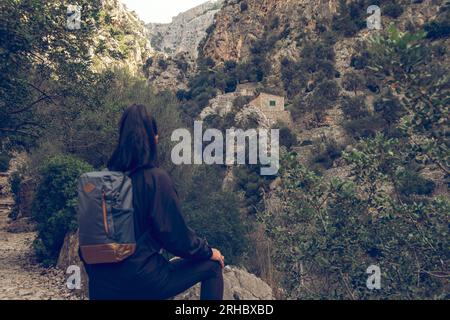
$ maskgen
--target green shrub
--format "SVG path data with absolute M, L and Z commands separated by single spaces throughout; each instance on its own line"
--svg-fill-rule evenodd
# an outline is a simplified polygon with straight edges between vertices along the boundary
M 34 243 L 34 246 L 37 258 L 45 265 L 55 265 L 65 236 L 68 231 L 76 230 L 77 226 L 76 217 L 77 191 L 77 182 L 80 175 L 86 172 L 93 171 L 92 167 L 86 163 L 80 160 L 70 156 L 61 155 L 51 158 L 48 162 L 44 163 L 40 169 L 40 174 L 41 180 L 38 186 L 37 191 L 32 207 L 32 216 L 37 221 L 38 235 Z
M 233 172 L 236 180 L 236 186 L 239 191 L 243 191 L 245 196 L 245 204 L 248 214 L 254 214 L 263 209 L 263 205 L 262 200 L 263 191 L 268 191 L 270 183 L 274 177 L 272 176 L 260 176 L 260 165 L 247 165 L 247 166 L 235 167 Z
M 337 15 L 333 17 L 332 25 L 332 29 L 338 33 L 346 37 L 350 37 L 356 34 L 360 30 L 365 27 L 364 11 L 367 7 L 363 1 L 352 2 L 348 3 L 344 0 L 340 0 Z
M 293 97 L 301 93 L 302 89 L 306 87 L 307 82 L 307 78 L 306 73 L 302 72 L 302 68 L 303 64 L 297 62 L 287 58 L 283 58 L 281 62 L 281 78 L 283 82 L 286 91 L 289 97 Z
M 274 267 L 280 274 L 279 284 L 288 299 L 381 299 L 446 299 L 448 295 L 448 284 L 446 278 L 448 268 L 445 262 L 448 255 L 448 214 L 450 202 L 444 196 L 405 204 L 394 196 L 386 195 L 380 158 L 391 163 L 401 156 L 397 141 L 391 141 L 381 146 L 372 140 L 365 145 L 356 147 L 356 151 L 347 158 L 353 169 L 349 179 L 323 178 L 300 165 L 296 154 L 282 158 L 282 187 L 275 191 L 279 205 L 278 209 L 267 210 L 261 217 L 265 223 L 267 234 L 272 241 Z M 365 270 L 372 265 L 379 266 L 382 272 L 381 290 L 369 290 L 366 285 L 368 277 Z
M 367 75 L 365 83 L 366 84 L 366 88 L 368 89 L 372 92 L 377 94 L 380 93 L 380 87 L 379 80 L 375 77 L 371 75 Z
M 206 238 L 211 246 L 215 247 L 221 250 L 229 264 L 238 264 L 249 245 L 248 230 L 248 225 L 243 218 L 239 211 L 239 202 L 234 193 L 222 191 L 222 181 L 223 177 L 220 171 L 216 167 L 206 166 L 199 169 L 195 174 L 192 181 L 192 187 L 187 193 L 183 203 L 183 208 L 190 227 L 194 230 L 202 237 Z
M 368 51 L 363 51 L 361 54 L 352 56 L 350 65 L 357 70 L 359 70 L 363 69 L 367 66 L 368 66 L 370 58 L 370 55 Z

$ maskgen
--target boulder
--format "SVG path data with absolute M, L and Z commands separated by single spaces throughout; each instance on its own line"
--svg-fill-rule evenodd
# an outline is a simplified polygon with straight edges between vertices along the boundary
M 241 268 L 234 266 L 226 266 L 224 270 L 224 300 L 274 300 L 273 292 L 270 286 L 261 279 Z M 175 300 L 198 300 L 200 296 L 200 283 L 185 292 L 175 297 Z
M 63 245 L 60 251 L 59 257 L 57 263 L 57 269 L 67 270 L 68 267 L 74 265 L 79 266 L 81 271 L 81 290 L 78 290 L 77 294 L 82 298 L 88 297 L 88 278 L 82 262 L 78 254 L 79 241 L 78 240 L 78 232 L 73 232 L 66 235 Z

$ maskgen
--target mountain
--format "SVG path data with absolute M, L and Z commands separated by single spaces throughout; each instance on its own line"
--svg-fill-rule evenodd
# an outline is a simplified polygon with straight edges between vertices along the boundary
M 186 52 L 194 59 L 198 56 L 197 47 L 206 35 L 207 29 L 213 24 L 215 15 L 221 8 L 223 4 L 223 0 L 210 0 L 185 12 L 181 13 L 177 16 L 173 18 L 171 23 L 165 24 L 157 24 L 151 23 L 146 25 L 149 32 L 149 36 L 153 50 L 163 52 L 173 56 L 179 53 Z
M 100 2 L 102 7 L 98 24 L 94 47 L 91 51 L 96 67 L 100 69 L 104 69 L 113 65 L 126 67 L 133 73 L 138 73 L 142 71 L 142 66 L 148 58 L 154 54 L 151 48 L 147 30 L 144 23 L 140 20 L 135 12 L 129 11 L 125 5 L 119 0 L 101 0 Z

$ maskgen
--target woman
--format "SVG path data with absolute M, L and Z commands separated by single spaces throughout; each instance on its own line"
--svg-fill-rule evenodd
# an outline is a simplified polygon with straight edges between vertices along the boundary
M 168 299 L 188 289 L 201 281 L 201 300 L 223 300 L 223 284 L 222 269 L 224 265 L 224 259 L 219 250 L 210 247 L 205 240 L 197 236 L 186 224 L 180 210 L 180 202 L 173 184 L 168 174 L 157 166 L 157 154 L 158 132 L 156 123 L 143 105 L 132 105 L 124 113 L 120 122 L 120 132 L 119 143 L 108 164 L 109 170 L 126 172 L 132 178 L 133 194 L 134 219 L 137 247 L 135 254 L 121 263 L 97 265 L 85 265 L 89 278 L 89 291 L 90 299 Z M 167 261 L 160 253 L 162 248 L 182 259 Z

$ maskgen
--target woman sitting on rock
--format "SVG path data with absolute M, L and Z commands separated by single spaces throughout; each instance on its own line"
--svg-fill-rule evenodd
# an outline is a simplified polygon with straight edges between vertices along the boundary
M 199 237 L 187 226 L 180 209 L 180 201 L 171 179 L 165 171 L 157 166 L 157 157 L 158 131 L 156 123 L 143 105 L 131 105 L 124 113 L 120 122 L 120 136 L 118 145 L 108 164 L 109 170 L 114 171 L 129 172 L 132 180 L 133 192 L 134 221 L 137 246 L 135 253 L 129 258 L 119 263 L 86 265 L 86 269 L 89 277 L 89 299 L 151 299 L 160 300 L 174 297 L 201 281 L 201 300 L 221 300 L 223 296 L 223 281 L 222 270 L 224 266 L 224 258 L 218 250 L 210 247 L 205 240 Z M 169 262 L 161 254 L 161 248 L 181 258 Z

